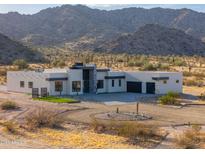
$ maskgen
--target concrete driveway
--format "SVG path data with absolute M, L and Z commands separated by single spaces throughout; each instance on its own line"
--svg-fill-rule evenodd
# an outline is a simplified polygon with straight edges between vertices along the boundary
M 87 94 L 76 96 L 70 96 L 72 97 L 79 100 L 89 102 L 93 102 L 100 103 L 108 105 L 129 104 L 138 102 L 151 103 L 156 102 L 157 99 L 159 95 L 151 94 L 147 94 L 129 93 L 107 93 L 105 94 Z

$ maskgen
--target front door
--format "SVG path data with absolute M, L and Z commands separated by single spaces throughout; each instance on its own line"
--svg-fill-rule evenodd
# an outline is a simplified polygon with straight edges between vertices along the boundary
M 151 94 L 155 94 L 155 83 L 153 82 L 147 82 L 146 85 L 146 93 Z
M 83 91 L 85 93 L 89 93 L 89 80 L 84 80 Z

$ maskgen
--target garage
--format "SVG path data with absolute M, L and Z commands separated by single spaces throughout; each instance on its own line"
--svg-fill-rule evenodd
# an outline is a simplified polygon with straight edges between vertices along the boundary
M 127 82 L 127 92 L 141 93 L 142 93 L 142 82 L 129 82 L 131 81 Z
M 147 82 L 146 85 L 146 93 L 151 94 L 155 94 L 155 83 L 153 82 Z

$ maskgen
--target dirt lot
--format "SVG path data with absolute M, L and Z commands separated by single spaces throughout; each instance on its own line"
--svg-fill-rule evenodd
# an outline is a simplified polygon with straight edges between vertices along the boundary
M 92 97 L 77 97 L 83 102 L 74 104 L 59 104 L 46 102 L 34 101 L 32 100 L 30 95 L 23 94 L 19 93 L 8 93 L 4 91 L 0 91 L 0 103 L 6 100 L 12 100 L 19 104 L 20 109 L 11 111 L 6 111 L 0 110 L 0 119 L 5 120 L 11 120 L 15 121 L 19 123 L 23 123 L 25 116 L 39 108 L 44 107 L 55 110 L 60 113 L 62 113 L 67 121 L 67 127 L 70 127 L 69 123 L 78 123 L 71 130 L 75 131 L 70 135 L 68 131 L 61 132 L 55 131 L 50 129 L 48 134 L 48 130 L 43 130 L 35 134 L 30 134 L 28 138 L 22 137 L 16 138 L 15 136 L 9 135 L 5 133 L 0 129 L 1 134 L 0 137 L 0 148 L 49 148 L 47 147 L 56 148 L 62 147 L 67 148 L 121 148 L 139 148 L 139 147 L 130 145 L 124 142 L 124 138 L 120 138 L 111 136 L 101 135 L 97 134 L 87 131 L 83 128 L 78 129 L 76 134 L 76 127 L 85 125 L 91 122 L 93 115 L 97 113 L 113 111 L 114 113 L 118 107 L 119 111 L 132 112 L 136 112 L 136 103 L 135 99 L 139 95 L 127 94 L 113 94 L 103 95 L 99 95 L 96 99 L 103 97 L 105 101 L 97 101 Z M 157 125 L 164 128 L 169 132 L 173 131 L 172 125 L 182 124 L 186 123 L 205 124 L 205 106 L 187 106 L 182 108 L 178 108 L 170 106 L 162 106 L 156 104 L 156 97 L 150 96 L 145 97 L 137 98 L 137 102 L 141 102 L 139 106 L 139 112 L 154 117 L 150 120 L 143 121 L 144 123 Z M 64 136 L 70 137 L 74 137 L 73 142 L 68 145 L 61 145 L 57 143 L 53 145 L 54 142 L 52 138 L 48 141 L 43 140 L 44 136 L 43 136 L 42 131 L 49 136 L 51 132 L 57 136 L 62 135 L 62 133 L 67 134 Z M 105 140 L 110 140 L 111 143 L 109 145 L 97 145 L 96 141 L 92 140 L 88 142 L 93 142 L 88 145 L 81 140 L 89 137 L 85 135 L 89 133 L 93 135 L 90 136 L 94 136 L 99 139 L 102 138 Z M 163 145 L 166 140 L 155 148 L 168 148 L 172 146 Z M 81 147 L 79 143 L 74 144 L 74 142 L 77 137 L 83 144 Z M 124 101 L 125 97 L 129 98 L 129 101 Z M 42 139 L 38 142 L 38 138 Z M 193 101 L 197 101 L 194 98 Z M 48 144 L 51 142 L 52 140 L 52 144 Z M 73 146 L 78 145 L 80 146 Z

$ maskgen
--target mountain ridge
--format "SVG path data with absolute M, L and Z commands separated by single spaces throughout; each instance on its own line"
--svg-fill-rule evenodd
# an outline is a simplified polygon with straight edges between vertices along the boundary
M 0 32 L 8 36 L 13 39 L 27 43 L 31 45 L 38 45 L 42 46 L 57 45 L 62 44 L 79 39 L 82 37 L 96 38 L 98 40 L 110 40 L 117 37 L 123 33 L 133 33 L 141 27 L 147 24 L 157 24 L 168 27 L 182 30 L 188 34 L 201 39 L 205 38 L 205 13 L 201 13 L 188 9 L 174 9 L 154 8 L 150 9 L 138 8 L 133 7 L 107 11 L 107 10 L 92 9 L 86 6 L 82 5 L 64 5 L 56 7 L 44 9 L 37 13 L 32 15 L 22 15 L 16 12 L 5 14 L 0 14 Z M 39 42 L 36 37 L 43 41 Z
M 112 41 L 104 43 L 97 48 L 95 48 L 95 51 L 104 51 L 118 53 L 123 53 L 125 52 L 133 54 L 141 54 L 162 55 L 187 55 L 191 56 L 196 54 L 197 55 L 205 56 L 205 44 L 200 40 L 195 38 L 190 35 L 184 33 L 183 31 L 172 28 L 169 28 L 158 25 L 152 24 L 147 24 L 134 33 L 121 36 Z

